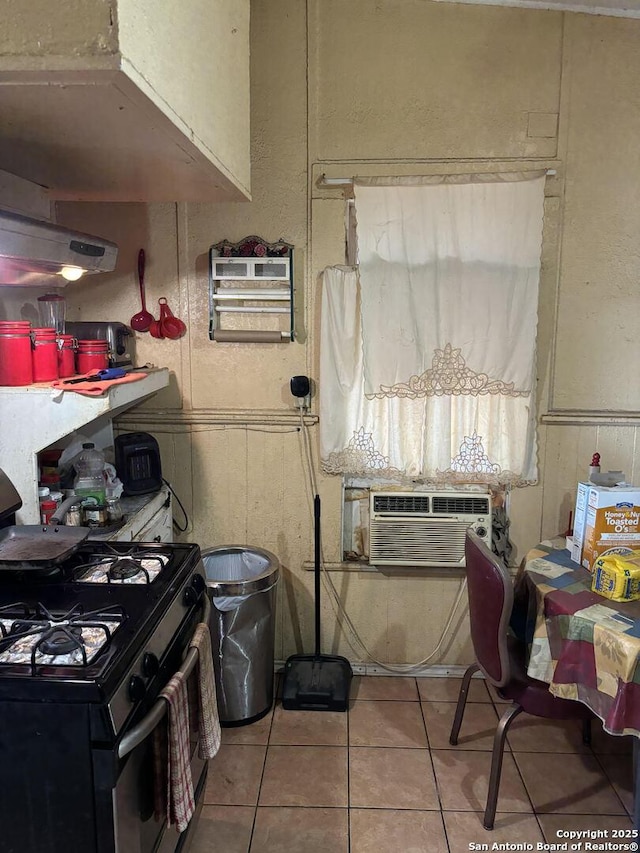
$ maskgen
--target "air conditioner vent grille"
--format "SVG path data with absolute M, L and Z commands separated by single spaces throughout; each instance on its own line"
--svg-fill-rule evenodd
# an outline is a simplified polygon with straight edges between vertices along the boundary
M 370 541 L 370 559 L 373 564 L 427 566 L 431 565 L 454 566 L 464 565 L 464 546 L 467 523 L 454 523 L 443 526 L 436 518 L 426 523 L 417 522 L 400 524 L 396 522 L 388 526 L 381 522 L 372 533 Z
M 473 529 L 490 547 L 491 541 L 491 494 L 465 491 L 433 491 L 377 492 L 370 490 L 369 537 L 369 560 L 372 565 L 423 567 L 464 567 L 466 530 Z
M 484 497 L 467 497 L 466 496 L 434 496 L 432 500 L 432 512 L 435 514 L 447 514 L 488 515 L 490 511 L 489 500 Z
M 405 514 L 428 513 L 430 498 L 427 496 L 418 494 L 412 495 L 378 494 L 374 496 L 374 512 L 379 513 L 390 513 Z

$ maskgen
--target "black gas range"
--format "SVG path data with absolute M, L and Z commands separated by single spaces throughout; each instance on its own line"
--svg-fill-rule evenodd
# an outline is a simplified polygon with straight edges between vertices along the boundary
M 179 836 L 154 809 L 154 757 L 151 734 L 164 712 L 164 700 L 157 698 L 161 689 L 184 662 L 196 624 L 207 619 L 208 605 L 200 548 L 196 545 L 91 541 L 87 539 L 67 558 L 49 566 L 45 564 L 0 566 L 0 789 L 4 793 L 0 799 L 0 853 L 148 853 L 186 849 L 190 830 Z M 197 802 L 201 805 L 207 766 L 197 756 L 197 732 L 191 732 L 192 771 Z

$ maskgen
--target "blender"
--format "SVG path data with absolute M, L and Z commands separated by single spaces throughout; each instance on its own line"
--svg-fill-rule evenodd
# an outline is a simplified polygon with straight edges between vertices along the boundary
M 58 293 L 48 293 L 37 298 L 40 326 L 46 328 L 55 328 L 57 336 L 65 333 L 65 324 L 66 302 L 64 296 Z

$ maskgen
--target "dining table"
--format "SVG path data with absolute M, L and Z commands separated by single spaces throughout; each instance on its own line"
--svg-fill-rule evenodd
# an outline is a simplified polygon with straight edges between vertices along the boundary
M 640 601 L 613 601 L 591 590 L 592 574 L 572 559 L 563 539 L 557 538 L 542 543 L 528 551 L 520 566 L 515 582 L 516 611 L 519 605 L 524 611 L 523 624 L 529 646 L 527 675 L 548 684 L 551 693 L 561 698 L 575 700 L 587 705 L 602 722 L 603 729 L 612 736 L 634 735 L 634 828 L 640 830 Z

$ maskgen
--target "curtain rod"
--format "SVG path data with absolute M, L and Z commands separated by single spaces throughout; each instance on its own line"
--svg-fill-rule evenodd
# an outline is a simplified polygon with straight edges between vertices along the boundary
M 335 178 L 327 177 L 323 172 L 319 177 L 316 183 L 317 186 L 352 186 L 354 183 L 354 178 Z M 554 176 L 557 174 L 557 170 L 553 169 L 546 169 L 546 176 Z

